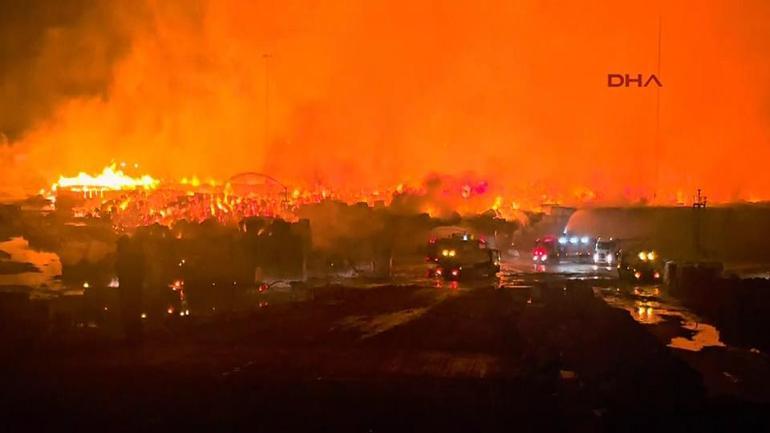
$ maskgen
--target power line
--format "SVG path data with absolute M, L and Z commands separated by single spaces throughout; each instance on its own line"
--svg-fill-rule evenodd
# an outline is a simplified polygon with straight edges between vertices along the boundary
M 654 154 L 655 162 L 654 191 L 653 189 L 653 202 L 656 201 L 659 187 L 661 148 L 660 119 L 660 102 L 661 97 L 660 92 L 660 86 L 656 86 L 656 118 L 655 141 L 655 150 Z M 660 79 L 661 71 L 662 41 L 662 17 L 659 15 L 658 26 L 657 53 L 656 78 Z

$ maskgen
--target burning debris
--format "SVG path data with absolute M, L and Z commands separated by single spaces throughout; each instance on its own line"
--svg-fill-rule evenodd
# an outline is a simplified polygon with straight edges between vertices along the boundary
M 395 212 L 403 214 L 426 214 L 436 217 L 448 218 L 456 214 L 472 215 L 490 212 L 496 216 L 519 221 L 525 218 L 518 202 L 494 193 L 486 181 L 448 177 L 431 176 L 425 183 L 415 186 L 399 184 L 394 187 L 368 190 L 361 188 L 334 189 L 319 185 L 313 187 L 287 186 L 267 175 L 256 173 L 242 173 L 224 181 L 212 179 L 201 180 L 197 176 L 185 177 L 180 180 L 162 180 L 146 174 L 134 176 L 127 174 L 127 163 L 113 164 L 94 175 L 81 172 L 75 176 L 60 176 L 49 190 L 41 190 L 40 195 L 47 198 L 56 209 L 67 211 L 76 217 L 109 217 L 115 226 L 120 230 L 155 224 L 170 226 L 175 222 L 183 220 L 200 222 L 212 218 L 224 224 L 239 224 L 243 219 L 251 217 L 267 217 L 295 221 L 301 208 L 328 200 L 351 204 L 361 203 L 373 208 L 388 206 Z

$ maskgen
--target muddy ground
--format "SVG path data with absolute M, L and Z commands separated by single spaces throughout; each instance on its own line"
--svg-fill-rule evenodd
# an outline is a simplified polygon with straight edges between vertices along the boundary
M 767 403 L 711 392 L 700 370 L 685 358 L 690 355 L 670 349 L 661 335 L 674 333 L 665 322 L 655 329 L 637 323 L 627 311 L 609 306 L 593 289 L 597 281 L 554 277 L 505 287 L 493 284 L 425 286 L 421 284 L 318 288 L 302 301 L 271 304 L 250 312 L 169 321 L 149 327 L 142 344 L 129 345 L 85 329 L 60 338 L 5 349 L 2 358 L 2 412 L 0 430 L 15 431 L 518 431 L 769 431 Z

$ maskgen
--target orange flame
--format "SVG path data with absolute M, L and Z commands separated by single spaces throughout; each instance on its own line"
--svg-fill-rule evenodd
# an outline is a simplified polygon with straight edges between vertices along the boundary
M 159 184 L 159 181 L 148 175 L 143 175 L 139 177 L 132 177 L 125 174 L 122 170 L 116 169 L 116 165 L 113 164 L 104 168 L 101 173 L 95 176 L 82 172 L 73 177 L 60 176 L 58 181 L 52 187 L 53 190 L 63 188 L 75 191 L 107 191 L 130 190 L 143 189 L 147 190 L 156 188 Z

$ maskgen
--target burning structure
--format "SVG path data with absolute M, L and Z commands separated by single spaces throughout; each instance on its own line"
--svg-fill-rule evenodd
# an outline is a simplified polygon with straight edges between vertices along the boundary
M 109 215 L 118 230 L 154 224 L 170 225 L 179 220 L 202 221 L 212 217 L 222 223 L 238 224 L 244 218 L 256 216 L 296 220 L 296 213 L 301 207 L 327 200 L 335 200 L 349 204 L 362 203 L 371 207 L 392 205 L 397 212 L 414 214 L 423 213 L 444 218 L 455 213 L 474 215 L 488 211 L 505 218 L 518 219 L 523 217 L 518 203 L 490 193 L 486 183 L 434 178 L 420 186 L 406 186 L 400 184 L 390 189 L 373 190 L 346 188 L 336 190 L 320 187 L 313 189 L 290 188 L 271 176 L 257 173 L 243 173 L 222 181 L 210 179 L 203 181 L 194 176 L 176 181 L 162 181 L 146 174 L 131 177 L 124 170 L 127 164 L 121 163 L 121 169 L 115 164 L 105 167 L 100 174 L 92 175 L 82 172 L 73 177 L 61 176 L 48 190 L 44 189 L 38 193 L 49 200 L 52 208 L 71 211 L 75 217 Z

